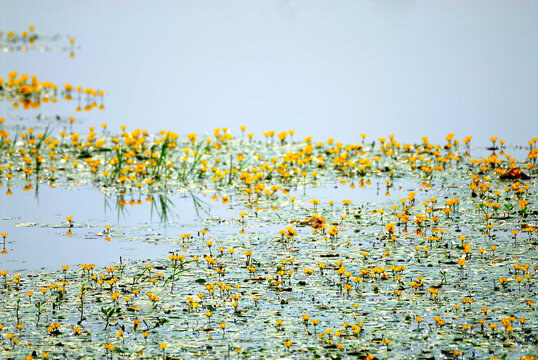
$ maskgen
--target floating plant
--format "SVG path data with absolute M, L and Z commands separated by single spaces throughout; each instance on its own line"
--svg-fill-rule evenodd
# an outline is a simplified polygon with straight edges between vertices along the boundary
M 17 52 L 40 51 L 46 52 L 55 51 L 64 51 L 69 52 L 71 58 L 75 57 L 75 38 L 60 34 L 50 35 L 43 35 L 36 32 L 34 25 L 30 25 L 27 30 L 16 32 L 12 30 L 7 32 L 0 32 L 0 52 L 6 53 L 11 52 Z
M 537 290 L 535 186 L 533 180 L 500 180 L 506 169 L 518 168 L 534 177 L 535 139 L 530 141 L 529 154 L 521 163 L 508 155 L 473 158 L 454 139 L 441 146 L 428 143 L 399 145 L 391 136 L 389 144 L 383 138 L 372 145 L 304 142 L 267 141 L 234 139 L 228 130 L 216 129 L 214 137 L 201 138 L 191 133 L 184 141 L 172 131 L 153 135 L 144 131 L 122 132 L 119 137 L 90 130 L 89 134 L 36 134 L 29 129 L 15 138 L 4 134 L 0 169 L 9 187 L 33 181 L 55 185 L 85 182 L 119 195 L 116 207 L 132 205 L 122 197 L 158 194 L 158 212 L 165 222 L 172 205 L 163 195 L 169 193 L 204 194 L 236 211 L 215 221 L 208 217 L 187 233 L 158 240 L 179 246 L 168 258 L 121 263 L 102 268 L 88 264 L 40 273 L 12 274 L 1 272 L 3 356 L 47 356 L 180 358 L 237 356 L 266 358 L 285 357 L 373 358 L 523 356 L 532 355 L 538 341 L 533 326 L 537 321 L 534 300 Z M 337 186 L 357 194 L 325 201 L 308 194 L 314 190 Z M 361 191 L 378 188 L 378 201 L 360 201 Z M 66 214 L 67 227 L 74 227 L 76 220 Z M 101 236 L 110 238 L 110 228 L 105 226 Z
M 438 359 L 491 358 L 534 359 L 538 345 L 536 305 L 538 270 L 536 188 L 537 137 L 517 148 L 494 136 L 486 148 L 471 147 L 471 135 L 459 140 L 449 133 L 444 144 L 432 144 L 426 136 L 415 143 L 399 143 L 394 135 L 374 140 L 361 133 L 359 143 L 344 144 L 332 139 L 322 142 L 294 139 L 295 131 L 266 131 L 260 141 L 242 125 L 239 138 L 228 128 L 216 128 L 212 136 L 164 131 L 152 134 L 142 129 L 111 131 L 106 123 L 82 133 L 69 128 L 38 130 L 31 126 L 18 126 L 13 134 L 3 117 L 0 121 L 0 185 L 11 198 L 33 189 L 39 200 L 38 186 L 49 186 L 59 193 L 73 187 L 93 187 L 106 195 L 104 209 L 116 211 L 119 224 L 87 221 L 68 213 L 48 222 L 20 221 L 19 227 L 34 227 L 38 230 L 59 229 L 65 239 L 100 239 L 103 246 L 113 245 L 118 239 L 165 244 L 172 249 L 167 257 L 100 265 L 68 263 L 55 270 L 10 272 L 3 266 L 10 244 L 22 240 L 3 227 L 17 219 L 3 218 L 0 224 L 0 358 L 149 358 L 153 359 L 222 358 Z M 12 102 L 14 108 L 35 108 L 58 99 L 77 100 L 79 111 L 103 107 L 103 91 L 50 83 L 12 72 L 6 80 L 0 79 L 0 99 Z M 121 225 L 131 207 L 146 204 L 168 230 L 164 236 L 146 223 Z M 31 32 L 0 34 L 4 51 L 30 45 L 42 38 Z M 189 223 L 176 216 L 171 196 L 191 196 L 198 219 Z

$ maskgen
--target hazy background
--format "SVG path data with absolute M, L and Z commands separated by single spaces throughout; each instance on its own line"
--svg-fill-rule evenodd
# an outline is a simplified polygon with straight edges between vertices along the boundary
M 310 135 L 319 140 L 333 137 L 346 142 L 356 142 L 363 131 L 371 139 L 393 133 L 400 141 L 416 141 L 424 134 L 439 142 L 449 132 L 455 132 L 458 139 L 471 134 L 479 144 L 495 134 L 511 143 L 523 144 L 538 132 L 538 1 L 386 1 L 257 0 L 171 1 L 42 1 L 0 0 L 0 30 L 23 31 L 32 23 L 42 35 L 62 33 L 75 37 L 78 49 L 73 60 L 65 52 L 0 54 L 0 78 L 13 70 L 39 75 L 40 80 L 107 89 L 106 110 L 79 114 L 90 124 L 106 121 L 115 129 L 121 124 L 155 131 L 165 129 L 185 132 L 209 132 L 216 127 L 231 127 L 237 134 L 242 123 L 261 137 L 261 131 L 296 129 L 298 139 Z M 74 106 L 58 107 L 48 104 L 38 112 L 75 116 Z M 0 114 L 14 114 L 4 102 L 0 102 Z

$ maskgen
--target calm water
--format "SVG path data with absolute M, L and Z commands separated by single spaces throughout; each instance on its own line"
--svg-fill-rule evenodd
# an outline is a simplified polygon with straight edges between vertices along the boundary
M 168 198 L 168 217 L 163 217 L 163 211 L 158 195 L 153 203 L 142 197 L 138 203 L 138 197 L 126 197 L 127 204 L 123 207 L 117 204 L 118 197 L 114 196 L 107 197 L 91 187 L 61 187 L 54 189 L 42 184 L 36 193 L 35 188 L 26 192 L 20 187 L 12 187 L 13 195 L 6 195 L 4 186 L 0 192 L 0 230 L 9 234 L 6 246 L 8 254 L 1 257 L 1 267 L 10 271 L 20 271 L 43 268 L 56 269 L 64 264 L 93 263 L 104 265 L 119 261 L 121 255 L 123 259 L 153 258 L 164 257 L 171 249 L 176 249 L 179 245 L 164 239 L 169 238 L 179 239 L 180 234 L 193 232 L 202 229 L 201 221 L 212 215 L 211 209 L 205 205 L 198 217 L 191 197 L 178 195 Z M 72 235 L 66 235 L 68 229 L 65 216 L 73 216 L 74 227 L 71 229 Z M 105 225 L 111 225 L 110 235 L 111 241 L 105 241 Z M 225 210 L 219 210 L 220 215 L 226 214 Z M 135 203 L 128 204 L 133 199 Z
M 156 195 L 152 198 L 126 195 L 123 199 L 127 202 L 124 206 L 118 205 L 118 196 L 108 196 L 89 186 L 58 187 L 54 189 L 44 184 L 26 191 L 18 186 L 12 187 L 12 195 L 6 195 L 6 187 L 0 187 L 0 231 L 9 233 L 6 245 L 7 255 L 1 255 L 1 269 L 15 272 L 45 268 L 55 270 L 65 264 L 94 263 L 104 265 L 119 261 L 120 257 L 124 260 L 165 257 L 169 251 L 181 248 L 180 234 L 196 234 L 200 230 L 217 225 L 219 220 L 227 221 L 235 218 L 243 208 L 235 208 L 210 199 L 211 195 L 178 194 L 160 197 Z M 379 189 L 375 183 L 369 186 L 352 188 L 347 184 L 337 184 L 293 191 L 289 194 L 306 203 L 314 197 L 324 202 L 331 200 L 338 204 L 345 199 L 351 199 L 356 203 L 362 202 L 381 203 L 389 200 L 382 183 Z M 405 197 L 408 191 L 414 190 L 414 184 L 401 182 L 391 192 L 391 196 Z M 218 231 L 237 233 L 240 229 L 235 226 L 223 225 Z M 65 220 L 65 216 L 73 216 L 74 225 L 70 236 L 66 234 L 69 229 Z M 110 225 L 110 241 L 105 241 L 105 225 Z M 275 234 L 280 228 L 271 229 Z
M 538 131 L 538 1 L 307 1 L 285 0 L 257 1 L 49 1 L 1 0 L 0 5 L 0 30 L 22 31 L 33 23 L 40 34 L 68 34 L 75 37 L 78 49 L 73 60 L 63 52 L 22 54 L 10 53 L 0 55 L 0 68 L 3 75 L 13 70 L 39 75 L 40 79 L 107 89 L 106 111 L 79 114 L 90 123 L 107 122 L 116 128 L 121 124 L 152 130 L 170 129 L 182 132 L 210 132 L 213 128 L 226 126 L 236 130 L 243 124 L 260 136 L 263 131 L 296 129 L 298 139 L 311 134 L 317 141 L 333 137 L 346 142 L 357 141 L 359 133 L 366 132 L 371 139 L 393 133 L 402 141 L 417 141 L 423 134 L 438 142 L 450 131 L 460 138 L 470 134 L 482 145 L 494 134 L 512 143 L 524 143 Z M 74 114 L 73 107 L 44 106 L 39 112 L 69 116 Z M 0 114 L 13 114 L 0 102 Z

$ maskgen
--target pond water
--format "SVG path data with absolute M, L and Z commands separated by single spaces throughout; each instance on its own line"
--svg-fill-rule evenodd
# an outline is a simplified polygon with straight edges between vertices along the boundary
M 146 196 L 135 195 L 131 196 L 107 195 L 89 186 L 61 186 L 52 188 L 45 184 L 36 184 L 30 189 L 10 186 L 11 194 L 0 192 L 0 222 L 2 231 L 10 234 L 11 241 L 7 241 L 6 247 L 8 254 L 2 257 L 2 269 L 17 272 L 42 269 L 56 269 L 66 264 L 93 263 L 102 266 L 119 261 L 120 257 L 125 261 L 136 259 L 159 258 L 167 256 L 170 251 L 176 250 L 181 242 L 180 235 L 186 233 L 195 233 L 214 224 L 214 220 L 225 221 L 236 216 L 237 210 L 213 200 L 207 195 L 193 193 Z M 387 194 L 384 188 L 377 185 L 350 188 L 351 182 L 293 190 L 290 194 L 305 202 L 315 199 L 339 202 L 345 199 L 352 199 L 356 202 L 382 203 L 387 201 L 388 196 L 404 196 L 409 190 L 400 189 Z M 110 242 L 106 241 L 105 225 L 111 225 Z M 68 225 L 65 216 L 72 216 L 75 224 L 71 229 Z M 124 199 L 127 205 L 117 204 Z M 72 234 L 66 234 L 70 229 Z
M 52 189 L 47 186 L 40 186 L 39 191 L 25 191 L 21 188 L 13 189 L 13 195 L 8 196 L 4 193 L 0 194 L 2 225 L 2 230 L 10 234 L 10 238 L 17 240 L 7 242 L 8 255 L 3 258 L 2 268 L 16 272 L 41 269 L 56 269 L 66 264 L 91 263 L 102 266 L 119 261 L 121 255 L 122 259 L 157 258 L 165 257 L 174 247 L 169 244 L 164 245 L 154 240 L 151 245 L 146 241 L 135 242 L 129 241 L 131 228 L 135 227 L 145 235 L 141 240 L 165 237 L 171 232 L 178 238 L 181 227 L 177 226 L 177 220 L 190 228 L 198 221 L 192 199 L 176 196 L 167 198 L 169 209 L 168 219 L 163 219 L 163 210 L 158 197 L 148 202 L 145 198 L 132 206 L 123 207 L 117 204 L 118 198 L 108 197 L 96 190 L 88 187 L 58 188 Z M 76 225 L 71 229 L 72 235 L 65 235 L 69 229 L 65 216 L 73 216 Z M 111 242 L 105 241 L 105 225 L 112 225 Z M 181 219 L 176 208 L 181 209 Z
M 536 304 L 538 293 L 538 213 L 536 197 L 538 114 L 538 3 L 534 1 L 244 1 L 142 1 L 42 2 L 5 0 L 0 3 L 0 125 L 0 358 L 184 359 L 188 358 L 465 359 L 486 358 L 533 359 L 538 343 Z M 17 80 L 23 72 L 31 75 L 27 81 Z M 57 94 L 49 80 L 62 89 Z
M 395 133 L 400 141 L 413 142 L 426 135 L 438 143 L 450 131 L 460 138 L 471 134 L 478 145 L 485 145 L 491 136 L 499 136 L 512 144 L 522 144 L 528 140 L 523 134 L 537 134 L 538 103 L 538 44 L 536 40 L 538 3 L 532 0 L 512 1 L 391 1 L 312 1 L 290 0 L 264 1 L 116 1 L 69 2 L 60 0 L 41 2 L 25 0 L 5 0 L 1 2 L 0 21 L 3 31 L 22 31 L 33 23 L 42 35 L 64 34 L 76 38 L 75 57 L 70 59 L 66 51 L 0 54 L 0 65 L 4 78 L 11 70 L 38 75 L 39 79 L 107 90 L 106 111 L 73 113 L 73 104 L 62 107 L 48 105 L 32 112 L 83 118 L 88 126 L 107 122 L 114 131 L 121 125 L 155 131 L 163 129 L 184 132 L 210 133 L 214 128 L 225 126 L 238 133 L 240 124 L 259 136 L 263 131 L 296 129 L 298 140 L 310 135 L 321 142 L 331 137 L 347 143 L 358 141 L 360 133 L 367 133 L 369 140 Z M 17 115 L 0 103 L 3 115 Z

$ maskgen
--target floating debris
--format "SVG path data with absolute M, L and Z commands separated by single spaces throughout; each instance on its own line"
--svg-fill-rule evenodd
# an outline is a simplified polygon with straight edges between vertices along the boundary
M 527 180 L 531 178 L 520 169 L 516 167 L 515 167 L 506 170 L 500 175 L 500 179 L 503 180 Z

